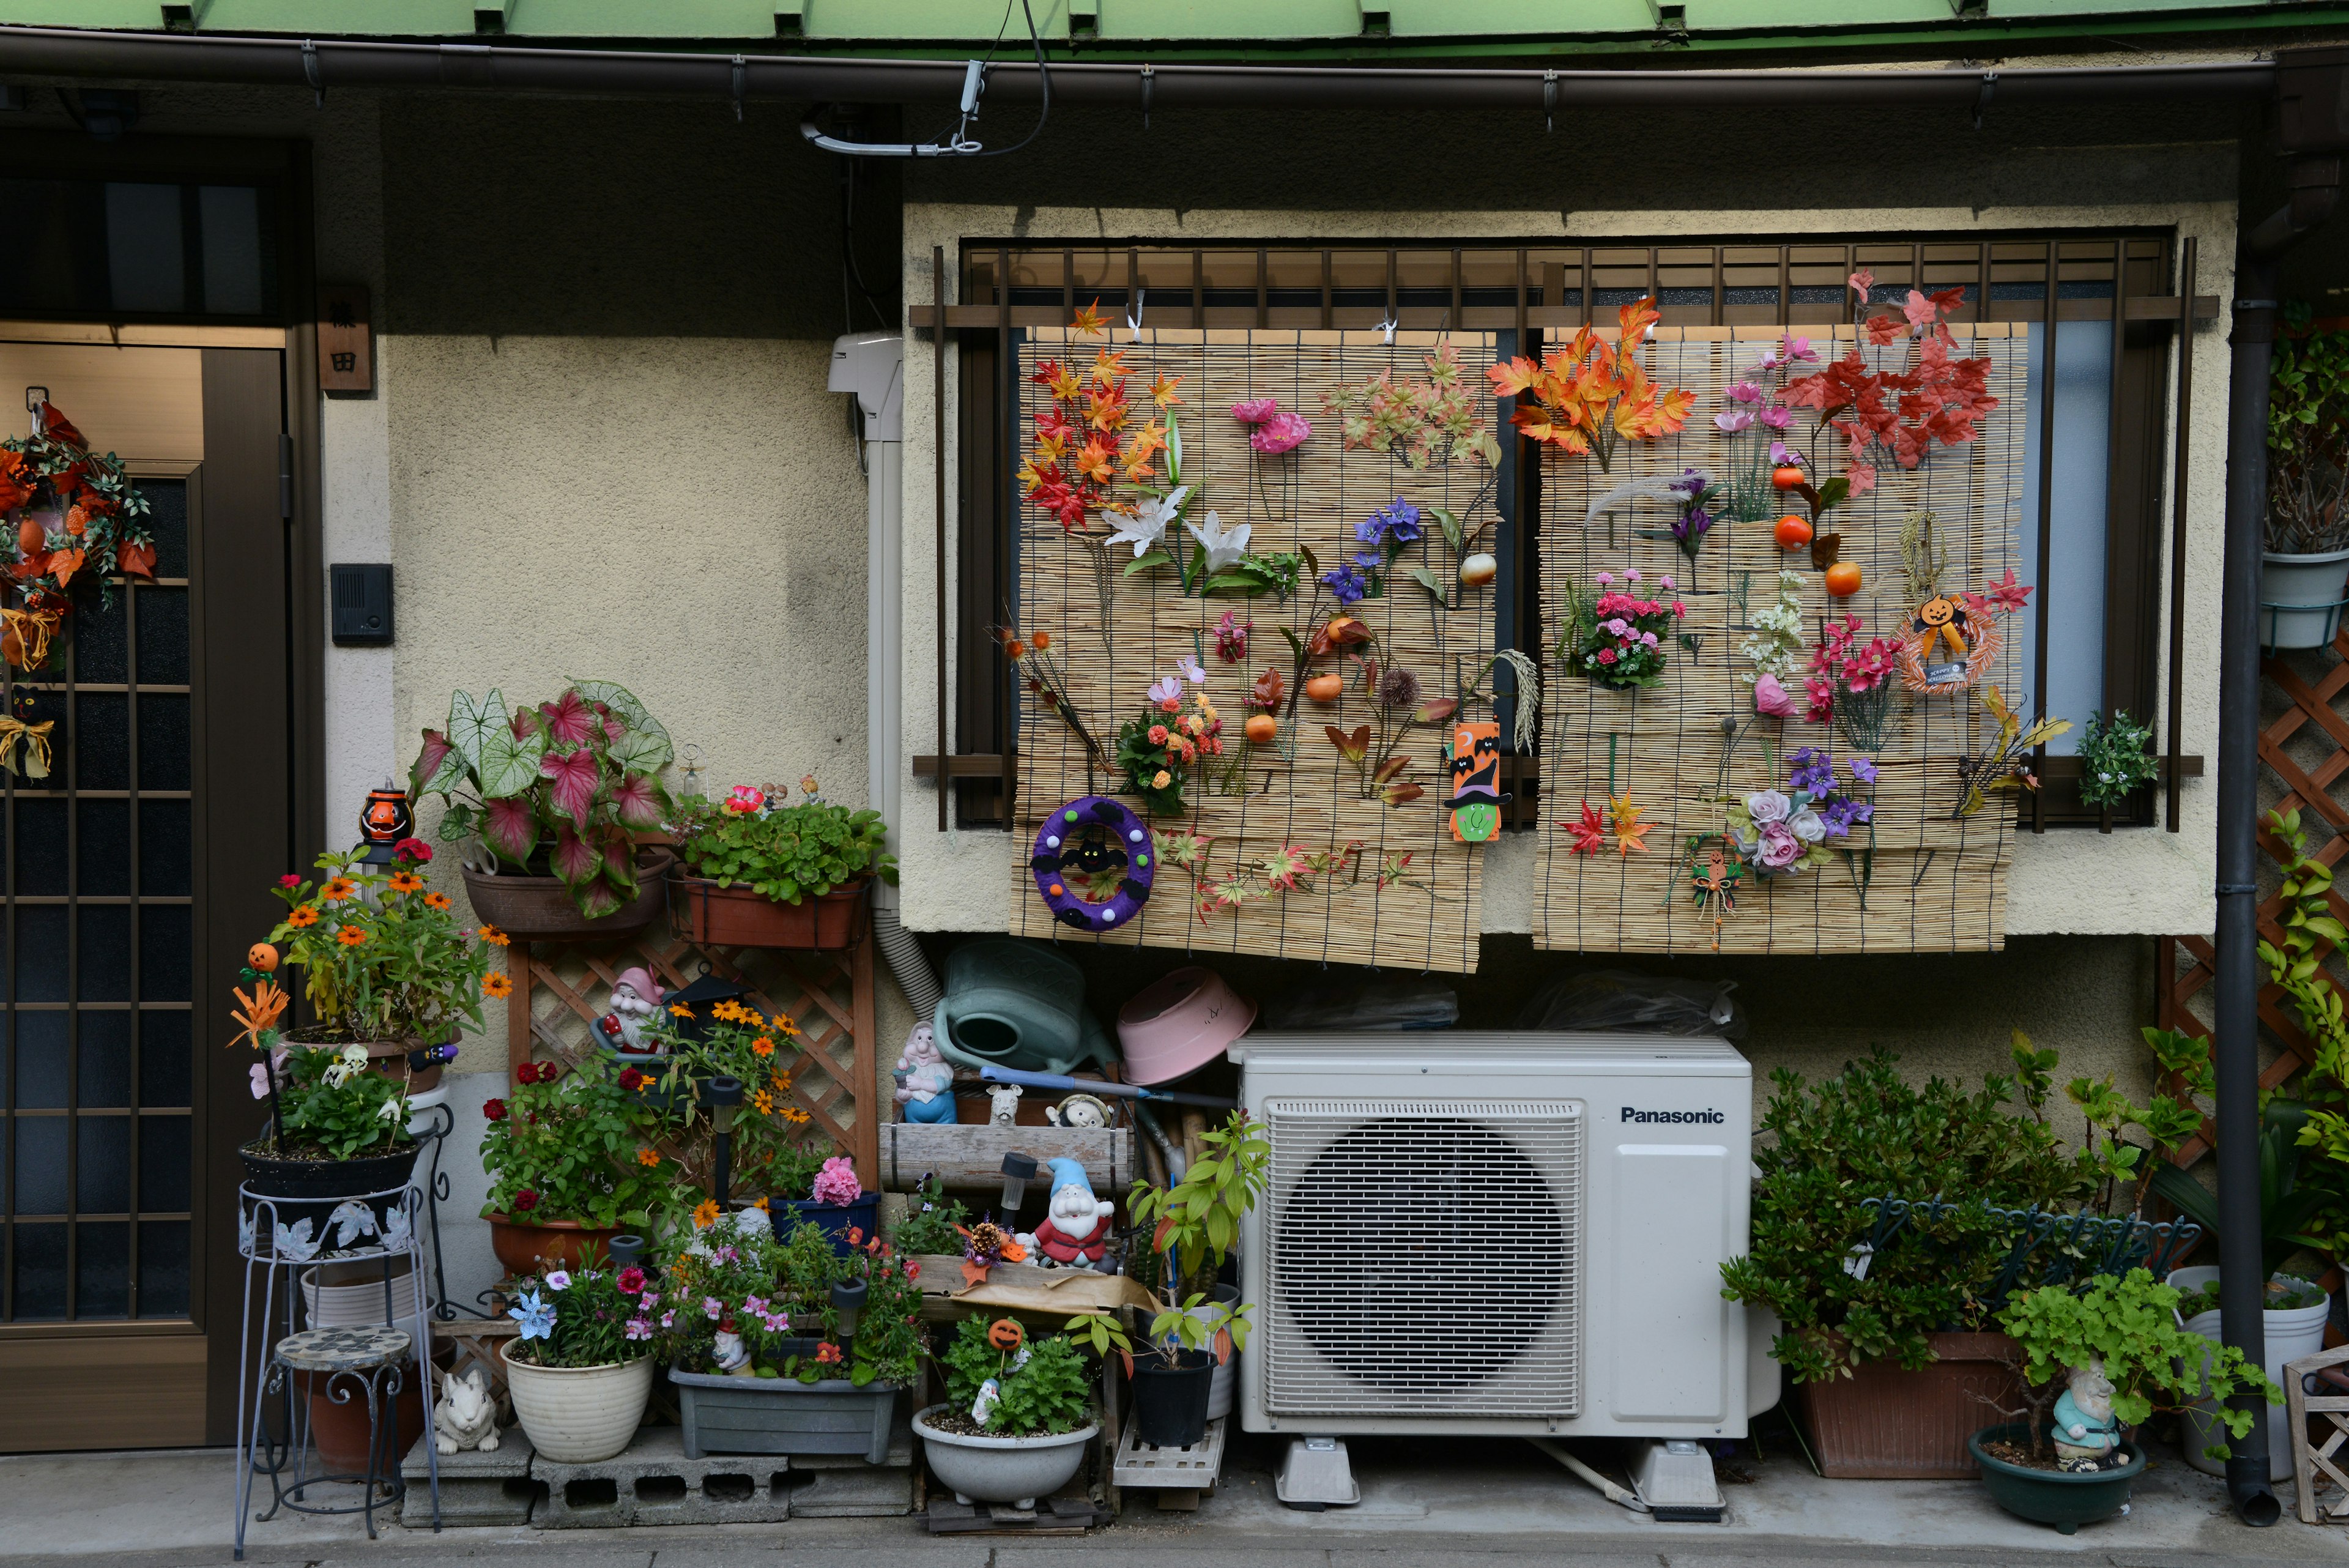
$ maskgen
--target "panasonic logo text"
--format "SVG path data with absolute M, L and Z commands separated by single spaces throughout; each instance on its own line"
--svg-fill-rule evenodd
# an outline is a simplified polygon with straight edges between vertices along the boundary
M 1620 1120 L 1625 1123 L 1671 1124 L 1698 1124 L 1719 1125 L 1725 1121 L 1723 1114 L 1713 1109 L 1652 1111 L 1623 1106 L 1620 1111 Z

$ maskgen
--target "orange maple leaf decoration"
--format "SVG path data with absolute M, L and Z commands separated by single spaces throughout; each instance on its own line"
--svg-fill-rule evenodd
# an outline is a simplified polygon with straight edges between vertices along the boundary
M 1626 858 L 1636 851 L 1642 852 L 1648 850 L 1643 839 L 1655 825 L 1639 821 L 1645 809 L 1632 805 L 1628 794 L 1613 797 L 1609 804 L 1609 816 L 1615 843 L 1619 854 Z
M 1080 334 L 1089 336 L 1101 335 L 1104 329 L 1106 319 L 1100 310 L 1100 302 L 1098 297 L 1088 306 L 1076 310 L 1071 324 L 1071 329 Z
M 1520 357 L 1487 368 L 1486 374 L 1496 394 L 1517 400 L 1512 421 L 1526 437 L 1575 455 L 1595 455 L 1604 472 L 1623 440 L 1654 441 L 1681 431 L 1694 405 L 1694 393 L 1683 389 L 1663 389 L 1652 381 L 1636 357 L 1650 329 L 1660 318 L 1651 296 L 1623 306 L 1619 312 L 1619 341 L 1611 346 L 1585 326 L 1568 345 L 1538 361 Z

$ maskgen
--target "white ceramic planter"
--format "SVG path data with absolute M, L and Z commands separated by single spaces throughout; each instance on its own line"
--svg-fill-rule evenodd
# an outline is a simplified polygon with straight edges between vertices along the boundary
M 391 1314 L 386 1312 L 384 1283 L 379 1274 L 346 1283 L 319 1283 L 320 1271 L 315 1266 L 301 1272 L 300 1280 L 307 1326 L 314 1328 L 395 1324 L 409 1333 L 411 1346 L 429 1345 L 429 1315 L 415 1309 L 414 1287 L 404 1259 L 394 1259 L 390 1288 Z M 348 1265 L 344 1272 L 373 1273 L 373 1269 Z
M 625 1449 L 641 1421 L 651 1386 L 655 1363 L 649 1354 L 631 1362 L 585 1368 L 544 1368 L 511 1358 L 506 1353 L 518 1342 L 508 1340 L 500 1348 L 517 1418 L 538 1453 L 557 1462 L 582 1463 L 606 1459 Z
M 924 1440 L 929 1467 L 960 1502 L 1007 1502 L 1030 1509 L 1038 1499 L 1053 1494 L 1079 1471 L 1087 1445 L 1100 1430 L 1096 1424 L 1071 1433 L 1026 1438 L 963 1436 L 933 1428 L 925 1417 L 947 1407 L 942 1404 L 926 1407 L 913 1417 L 913 1426 Z
M 2313 555 L 2265 554 L 2258 630 L 2261 644 L 2280 649 L 2305 649 L 2328 646 L 2339 625 L 2343 607 L 2335 602 L 2349 596 L 2344 581 L 2349 577 L 2349 549 Z M 2310 606 L 2305 609 L 2269 607 Z
M 2330 1298 L 2306 1308 L 2264 1312 L 2265 1372 L 2281 1386 L 2284 1364 L 2322 1349 Z M 2192 1467 L 2214 1475 L 2224 1475 L 2225 1461 L 2205 1457 L 2204 1448 L 2230 1441 L 2211 1401 L 2198 1401 L 2183 1411 L 2185 1457 Z M 2291 1479 L 2294 1472 L 2287 1407 L 2280 1405 L 2267 1408 L 2271 1482 Z M 2198 1290 L 2218 1280 L 2220 1270 L 2211 1265 L 2173 1270 L 2165 1282 L 2182 1292 Z M 2185 1329 L 2215 1344 L 2221 1344 L 2220 1314 L 2215 1309 L 2185 1321 Z

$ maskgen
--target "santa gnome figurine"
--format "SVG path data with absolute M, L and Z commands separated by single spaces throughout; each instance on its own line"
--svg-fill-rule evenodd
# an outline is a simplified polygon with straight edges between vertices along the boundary
M 660 984 L 640 965 L 622 971 L 614 981 L 608 1012 L 595 1021 L 598 1036 L 606 1046 L 623 1055 L 659 1054 L 659 1044 L 646 1037 L 646 1030 L 656 1021 L 665 993 Z
M 1017 1238 L 1050 1266 L 1092 1266 L 1099 1263 L 1104 1255 L 1112 1231 L 1112 1203 L 1097 1199 L 1081 1162 L 1062 1157 L 1049 1161 L 1051 1181 L 1048 1220 L 1032 1233 Z

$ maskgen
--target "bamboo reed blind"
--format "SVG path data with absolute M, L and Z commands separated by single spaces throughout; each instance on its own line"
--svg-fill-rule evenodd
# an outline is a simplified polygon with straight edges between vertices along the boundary
M 1295 675 L 1283 626 L 1303 639 L 1334 607 L 1309 569 L 1292 597 L 1185 597 L 1173 567 L 1126 576 L 1130 547 L 1113 555 L 1105 621 L 1093 556 L 1038 507 L 1018 506 L 1017 586 L 1022 634 L 1049 631 L 1085 728 L 1112 753 L 1119 726 L 1146 710 L 1145 689 L 1189 655 L 1200 661 L 1230 750 L 1193 774 L 1184 819 L 1154 819 L 1210 840 L 1197 879 L 1220 882 L 1288 847 L 1343 858 L 1343 865 L 1233 912 L 1201 915 L 1194 877 L 1162 859 L 1149 903 L 1117 931 L 1088 936 L 1054 922 L 1027 864 L 1042 817 L 1075 797 L 1119 792 L 1125 779 L 1089 771 L 1086 750 L 1065 722 L 1028 693 L 1019 693 L 1011 932 L 1031 937 L 1460 971 L 1475 968 L 1482 923 L 1479 848 L 1453 842 L 1446 812 L 1445 729 L 1413 727 L 1396 748 L 1426 794 L 1401 807 L 1370 795 L 1322 732 L 1379 721 L 1359 678 L 1334 706 L 1300 701 L 1271 747 L 1242 748 L 1245 693 L 1267 667 Z M 1120 330 L 1114 334 L 1139 390 L 1159 375 L 1178 376 L 1187 516 L 1249 525 L 1254 553 L 1309 549 L 1327 572 L 1360 549 L 1355 524 L 1398 497 L 1454 510 L 1494 548 L 1500 486 L 1484 463 L 1411 470 L 1392 454 L 1345 446 L 1321 400 L 1325 389 L 1392 370 L 1399 379 L 1422 374 L 1438 333 L 1289 329 Z M 1429 519 L 1427 540 L 1404 553 L 1383 593 L 1355 610 L 1377 637 L 1373 658 L 1411 670 L 1428 697 L 1454 695 L 1493 656 L 1494 588 L 1464 590 L 1461 609 L 1446 611 L 1404 573 L 1421 564 L 1449 581 L 1453 558 Z M 1031 380 L 1041 359 L 1089 361 L 1105 340 L 1044 327 L 1027 334 L 1018 348 L 1019 445 L 1026 446 L 1042 392 Z M 1257 455 L 1231 406 L 1267 396 L 1313 421 L 1313 436 L 1293 453 Z M 1490 332 L 1448 334 L 1477 385 L 1497 346 Z M 1252 625 L 1244 662 L 1218 658 L 1216 629 L 1226 611 Z M 1491 718 L 1481 704 L 1459 717 Z
M 1875 492 L 1831 511 L 1821 529 L 1842 534 L 1841 557 L 1862 567 L 1863 589 L 1849 600 L 1830 600 L 1806 551 L 1779 551 L 1768 521 L 1717 524 L 1692 565 L 1669 533 L 1672 510 L 1653 501 L 1622 506 L 1585 526 L 1591 503 L 1628 479 L 1703 469 L 1718 482 L 1727 475 L 1730 452 L 1711 417 L 1724 407 L 1722 393 L 1780 334 L 1768 327 L 1659 327 L 1644 354 L 1652 379 L 1696 392 L 1695 410 L 1677 437 L 1619 447 L 1610 473 L 1587 459 L 1544 451 L 1542 571 L 1547 701 L 1542 836 L 1534 924 L 1537 946 L 1555 950 L 1712 951 L 1717 929 L 1692 888 L 1691 837 L 1721 832 L 1726 801 L 1786 783 L 1792 749 L 1830 748 L 1841 775 L 1854 747 L 1829 727 L 1755 717 L 1744 642 L 1753 614 L 1775 604 L 1782 562 L 1800 577 L 1806 645 L 1818 642 L 1823 617 L 1857 614 L 1861 638 L 1900 635 L 1920 599 L 1903 576 L 1902 520 L 1928 510 L 1946 560 L 1940 592 L 1979 591 L 2018 564 L 2028 377 L 2023 328 L 2001 322 L 1953 326 L 1958 353 L 1990 357 L 1989 392 L 2000 401 L 1971 444 L 1939 448 L 1914 472 L 1879 462 Z M 1982 750 L 1992 729 L 1975 691 L 1932 697 L 1897 691 L 1892 733 L 1880 753 L 1873 827 L 1856 827 L 1832 864 L 1762 882 L 1749 873 L 1717 932 L 1723 952 L 1835 952 L 1996 950 L 2003 946 L 2005 879 L 2014 814 L 2007 795 L 1959 821 L 1959 753 Z M 1671 575 L 1695 648 L 1671 647 L 1661 681 L 1640 692 L 1618 691 L 1563 672 L 1555 657 L 1568 587 L 1590 594 L 1597 573 L 1637 567 L 1651 585 Z M 1604 812 L 1609 796 L 1628 796 L 1651 825 L 1645 853 L 1577 855 L 1566 825 L 1587 799 Z M 2013 618 L 2004 618 L 2002 646 L 1983 679 L 2020 705 L 2026 694 Z M 1854 346 L 1848 325 L 1813 330 L 1822 366 Z M 1873 368 L 1899 369 L 1913 348 L 1906 337 L 1881 349 L 1859 343 Z M 1841 472 L 1841 442 L 1819 443 L 1820 472 Z M 1785 682 L 1800 707 L 1807 645 Z M 1816 419 L 1798 410 L 1795 435 Z

